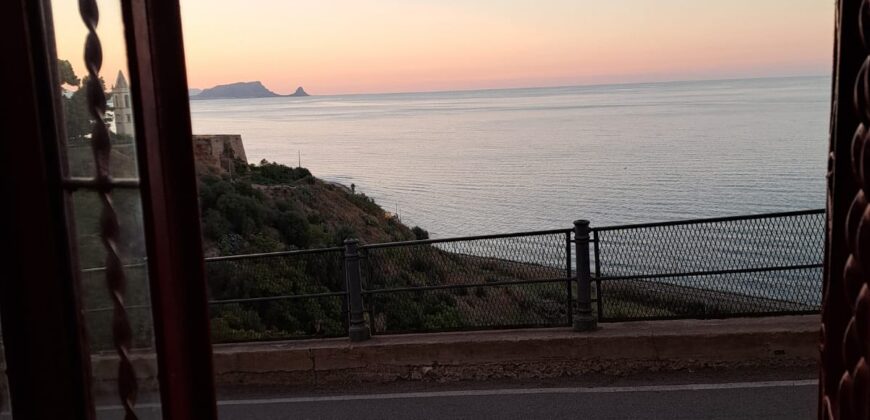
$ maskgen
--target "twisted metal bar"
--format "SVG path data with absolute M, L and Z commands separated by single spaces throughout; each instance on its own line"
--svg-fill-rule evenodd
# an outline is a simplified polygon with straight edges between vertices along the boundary
M 106 100 L 99 74 L 102 64 L 102 47 L 96 31 L 99 20 L 99 11 L 95 0 L 79 0 L 79 8 L 81 17 L 88 30 L 84 54 L 84 60 L 88 75 L 86 87 L 88 109 L 93 122 L 91 134 L 91 141 L 96 170 L 95 178 L 97 191 L 101 200 L 100 236 L 106 252 L 106 280 L 113 306 L 112 329 L 114 345 L 119 358 L 118 375 L 118 392 L 127 420 L 137 419 L 134 409 L 138 388 L 134 369 L 130 357 L 132 331 L 124 303 L 126 288 L 126 280 L 118 248 L 119 232 L 119 222 L 114 206 L 111 193 L 113 188 L 110 173 L 110 164 L 111 144 L 108 130 L 105 120 Z
M 870 193 L 870 35 L 870 0 L 861 0 L 858 16 L 858 35 L 861 41 L 863 62 L 857 74 L 853 89 L 852 105 L 859 122 L 851 141 L 851 172 L 858 189 L 849 207 L 846 219 L 845 234 L 848 255 L 843 272 L 843 293 L 827 293 L 832 290 L 828 284 L 825 306 L 843 306 L 850 315 L 842 337 L 835 337 L 838 333 L 823 327 L 823 355 L 840 346 L 841 367 L 825 365 L 824 369 L 836 369 L 840 372 L 826 372 L 827 377 L 840 375 L 836 389 L 829 389 L 823 382 L 820 418 L 833 420 L 866 419 L 870 413 L 870 366 L 870 291 L 867 279 L 870 272 L 870 206 L 867 198 Z

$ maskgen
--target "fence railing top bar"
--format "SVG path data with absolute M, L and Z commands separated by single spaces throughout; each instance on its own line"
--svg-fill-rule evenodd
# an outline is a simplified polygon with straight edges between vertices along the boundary
M 124 269 L 140 268 L 146 266 L 147 262 L 143 260 L 143 261 L 132 263 L 122 265 Z M 81 269 L 81 272 L 84 273 L 101 272 L 106 270 L 106 267 L 103 266 L 99 267 L 92 267 Z
M 735 221 L 745 220 L 764 219 L 790 217 L 807 215 L 824 214 L 826 209 L 813 209 L 806 210 L 748 215 L 719 217 L 715 218 L 691 219 L 673 221 L 635 224 L 617 225 L 598 227 L 592 227 L 593 231 L 607 231 L 629 229 L 635 229 L 656 227 L 682 225 L 711 223 Z
M 205 262 L 209 262 L 235 260 L 239 260 L 257 258 L 263 258 L 289 256 L 294 256 L 310 254 L 317 254 L 337 252 L 343 252 L 343 247 L 332 247 L 330 248 L 323 248 L 274 252 L 264 253 L 250 254 L 230 255 L 204 258 Z
M 719 275 L 738 274 L 800 270 L 805 270 L 824 267 L 822 263 L 813 263 L 811 264 L 800 264 L 781 266 L 776 266 L 756 267 L 732 269 L 708 270 L 676 272 L 669 272 L 642 274 L 610 275 L 604 275 L 596 277 L 599 280 L 606 281 L 646 279 L 654 279 L 684 277 L 695 277 Z
M 330 297 L 339 297 L 348 294 L 342 290 L 337 292 L 327 292 L 291 295 L 286 295 L 264 296 L 245 298 L 227 299 L 209 300 L 208 305 L 219 305 L 237 303 L 249 303 L 270 301 L 283 300 L 289 300 L 306 299 Z
M 409 241 L 405 241 L 371 244 L 361 245 L 360 248 L 371 249 L 408 246 L 426 245 L 440 243 L 456 242 L 491 239 L 537 236 L 555 234 L 565 234 L 571 232 L 573 229 L 554 229 L 550 230 L 532 231 L 513 233 L 494 234 L 473 236 L 447 238 Z
M 494 287 L 512 287 L 533 284 L 545 284 L 562 283 L 569 281 L 576 280 L 576 277 L 555 277 L 553 278 L 497 281 L 481 283 L 466 283 L 447 284 L 399 287 L 375 289 L 366 289 L 362 290 L 363 294 L 370 295 L 409 292 L 416 292 L 447 289 L 464 289 Z

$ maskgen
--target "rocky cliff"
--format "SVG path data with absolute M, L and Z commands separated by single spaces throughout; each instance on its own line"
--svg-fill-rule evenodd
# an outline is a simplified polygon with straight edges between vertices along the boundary
M 300 97 L 310 96 L 309 95 L 309 94 L 305 92 L 303 88 L 302 87 L 298 87 L 296 91 L 292 94 L 287 96 Z

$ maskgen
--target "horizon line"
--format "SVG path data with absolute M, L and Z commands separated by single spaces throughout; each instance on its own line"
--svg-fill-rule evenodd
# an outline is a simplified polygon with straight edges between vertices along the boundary
M 417 94 L 446 93 L 479 92 L 502 90 L 515 90 L 561 88 L 584 87 L 595 87 L 616 86 L 662 84 L 693 82 L 719 82 L 747 80 L 781 79 L 819 77 L 832 77 L 827 74 L 805 74 L 801 75 L 767 76 L 741 77 L 730 77 L 706 79 L 671 79 L 648 81 L 615 82 L 599 83 L 555 85 L 520 86 L 506 87 L 430 90 L 415 90 L 391 92 L 365 92 L 321 94 L 311 93 L 306 90 L 310 97 L 350 96 L 373 95 L 394 95 Z M 282 94 L 278 93 L 279 97 L 288 97 L 292 94 Z M 203 90 L 211 88 L 189 88 L 189 90 L 194 89 Z M 249 98 L 253 100 L 262 98 Z M 212 87 L 222 86 L 219 84 Z M 231 82 L 226 84 L 239 83 Z

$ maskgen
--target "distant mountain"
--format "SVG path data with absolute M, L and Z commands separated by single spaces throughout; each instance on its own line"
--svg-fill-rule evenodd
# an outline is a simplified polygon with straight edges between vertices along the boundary
M 193 96 L 197 95 L 202 92 L 203 89 L 193 88 L 189 88 L 188 91 L 189 96 Z
M 296 91 L 292 94 L 286 96 L 301 97 L 308 96 L 310 95 L 306 93 L 302 87 L 298 87 Z
M 253 82 L 241 82 L 223 85 L 219 85 L 214 87 L 202 90 L 199 94 L 190 97 L 192 99 L 230 99 L 253 98 L 274 97 L 279 95 L 269 90 L 258 80 Z
M 208 99 L 230 99 L 259 98 L 285 96 L 292 96 L 296 97 L 305 96 L 309 96 L 301 86 L 292 95 L 280 95 L 267 89 L 260 81 L 254 81 L 252 82 L 242 82 L 220 85 L 210 88 L 202 90 L 196 94 L 190 91 L 190 99 L 195 99 L 199 100 Z

